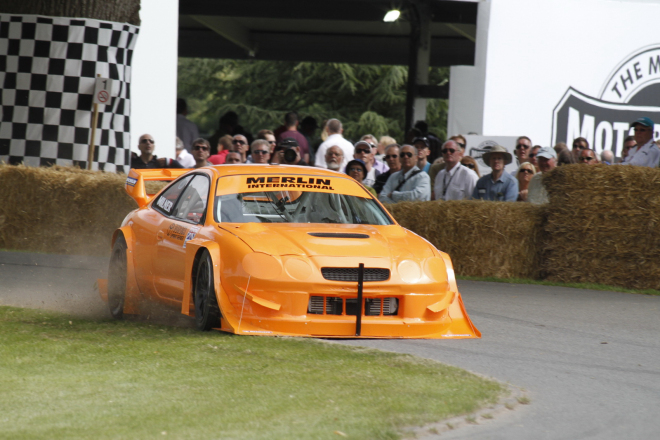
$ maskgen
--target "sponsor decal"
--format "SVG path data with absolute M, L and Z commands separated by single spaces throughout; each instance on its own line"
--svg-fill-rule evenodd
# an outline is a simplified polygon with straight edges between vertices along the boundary
M 131 177 L 127 177 L 126 182 L 127 185 L 131 186 L 135 186 L 136 182 L 137 184 L 137 179 Z
M 160 208 L 169 213 L 170 213 L 174 203 L 163 196 L 160 196 L 156 203 Z
M 188 229 L 179 225 L 175 223 L 171 223 L 166 233 L 167 237 L 176 240 L 183 241 L 188 233 Z
M 322 189 L 334 191 L 332 186 L 331 179 L 327 179 L 308 177 L 276 176 L 264 177 L 246 177 L 246 183 L 248 188 L 298 188 L 302 189 L 306 188 L 313 189 Z
M 195 237 L 197 233 L 200 229 L 199 227 L 191 227 L 188 231 L 186 235 L 186 237 L 183 244 L 183 248 L 186 248 L 186 245 L 187 241 L 191 240 Z
M 625 137 L 634 134 L 629 123 L 643 116 L 649 117 L 656 122 L 654 138 L 660 137 L 660 69 L 660 43 L 640 49 L 632 53 L 617 65 L 604 82 L 598 95 L 594 97 L 569 87 L 553 111 L 552 134 L 552 146 L 561 141 L 567 143 L 570 149 L 573 139 L 584 136 L 589 142 L 590 146 L 598 152 L 611 149 L 615 155 L 621 151 Z

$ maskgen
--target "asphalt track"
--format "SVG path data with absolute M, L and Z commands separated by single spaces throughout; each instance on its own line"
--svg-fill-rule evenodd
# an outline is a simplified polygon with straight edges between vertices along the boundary
M 506 412 L 489 421 L 479 419 L 477 424 L 436 435 L 430 434 L 426 439 L 660 439 L 660 297 L 554 287 L 458 281 L 468 313 L 484 336 L 479 340 L 345 340 L 341 343 L 412 354 L 437 360 L 512 384 L 525 390 L 532 403 Z M 68 312 L 90 317 L 108 317 L 105 307 L 92 288 L 96 278 L 105 276 L 107 259 L 0 252 L 0 305 L 41 308 Z

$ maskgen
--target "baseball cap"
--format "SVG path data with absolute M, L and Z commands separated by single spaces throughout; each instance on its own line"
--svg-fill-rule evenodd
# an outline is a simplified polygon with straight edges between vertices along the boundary
M 430 147 L 428 139 L 425 137 L 415 137 L 412 142 L 413 145 L 418 142 L 423 142 L 428 149 Z
M 633 125 L 639 124 L 644 126 L 653 128 L 654 126 L 654 121 L 647 117 L 641 117 L 629 124 L 633 127 L 635 126 Z
M 364 140 L 361 140 L 356 143 L 355 142 L 354 148 L 356 148 L 360 145 L 364 145 L 370 148 L 375 148 L 375 145 L 369 142 Z
M 279 144 L 280 147 L 286 148 L 295 147 L 299 147 L 299 145 L 295 138 L 284 138 Z
M 348 170 L 352 167 L 351 166 L 355 164 L 360 165 L 363 170 L 363 172 L 365 176 L 367 175 L 367 171 L 365 163 L 360 159 L 354 159 L 350 161 L 349 161 L 345 169 L 346 174 L 348 174 Z
M 546 146 L 547 147 L 543 147 L 537 152 L 536 157 L 542 157 L 548 159 L 555 159 L 557 158 L 557 154 L 556 152 L 553 148 Z

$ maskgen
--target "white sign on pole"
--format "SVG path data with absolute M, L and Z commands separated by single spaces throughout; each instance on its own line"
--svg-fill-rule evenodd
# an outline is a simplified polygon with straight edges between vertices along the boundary
M 110 100 L 112 96 L 113 84 L 113 80 L 108 78 L 96 78 L 93 104 L 107 104 Z

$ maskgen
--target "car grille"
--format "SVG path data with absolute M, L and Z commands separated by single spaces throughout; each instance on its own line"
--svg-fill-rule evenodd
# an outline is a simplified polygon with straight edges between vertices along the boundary
M 311 296 L 308 305 L 307 313 L 311 314 L 326 315 L 349 315 L 356 316 L 358 309 L 357 298 L 350 298 L 315 296 Z M 398 298 L 390 297 L 384 298 L 366 298 L 363 311 L 364 316 L 393 316 L 398 314 L 398 307 L 399 303 Z
M 358 282 L 358 268 L 330 268 L 326 267 L 321 269 L 322 274 L 325 279 L 335 281 L 341 281 Z M 364 271 L 363 282 L 381 281 L 385 281 L 389 279 L 390 275 L 390 270 L 381 268 L 365 268 Z

